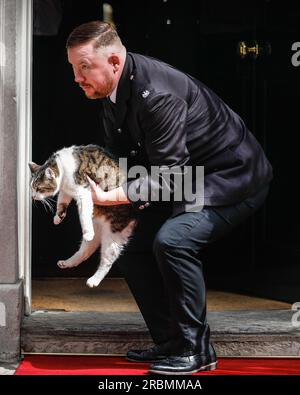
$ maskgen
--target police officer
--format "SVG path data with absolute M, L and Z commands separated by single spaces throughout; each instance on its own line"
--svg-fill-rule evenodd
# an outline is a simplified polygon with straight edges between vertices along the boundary
M 155 178 L 149 174 L 133 179 L 113 190 L 105 192 L 93 183 L 93 198 L 95 203 L 101 205 L 131 204 L 142 213 L 139 227 L 134 237 L 137 246 L 144 237 L 151 243 L 153 253 L 136 262 L 124 258 L 121 267 L 146 322 L 156 346 L 146 350 L 130 350 L 126 357 L 133 361 L 152 362 L 150 372 L 164 374 L 189 374 L 202 370 L 211 370 L 217 368 L 217 359 L 210 337 L 210 330 L 206 318 L 206 300 L 201 257 L 201 253 L 206 246 L 225 235 L 261 206 L 267 194 L 272 175 L 272 169 L 261 147 L 239 116 L 205 85 L 194 78 L 156 59 L 126 51 L 114 27 L 106 22 L 94 21 L 79 26 L 70 35 L 67 41 L 68 58 L 73 67 L 75 80 L 83 90 L 87 98 L 101 100 L 104 112 L 103 117 L 106 147 L 121 156 L 127 156 L 134 162 L 149 167 L 158 165 L 167 171 L 189 167 L 204 166 L 204 193 L 201 205 L 189 200 L 183 195 L 180 201 L 173 199 L 167 208 L 164 202 L 151 202 L 151 196 L 157 197 L 167 187 L 173 197 L 176 186 L 173 181 L 166 186 L 161 177 Z M 152 234 L 142 235 L 145 222 L 152 224 Z M 191 183 L 194 189 L 201 180 L 194 171 Z M 154 207 L 164 207 L 163 214 L 157 221 Z

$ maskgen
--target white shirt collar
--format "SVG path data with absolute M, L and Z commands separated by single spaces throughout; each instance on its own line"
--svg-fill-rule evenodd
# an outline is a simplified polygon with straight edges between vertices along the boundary
M 118 84 L 118 82 L 115 88 L 111 94 L 112 95 L 109 95 L 110 100 L 114 103 L 116 103 L 117 90 Z

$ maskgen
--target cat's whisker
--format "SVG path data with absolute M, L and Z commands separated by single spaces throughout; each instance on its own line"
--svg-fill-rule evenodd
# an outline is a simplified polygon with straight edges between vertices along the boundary
M 44 207 L 46 212 L 48 212 L 47 207 L 44 201 L 45 200 L 41 200 L 42 203 Z
M 49 202 L 45 199 L 43 201 L 46 212 L 51 212 L 51 210 L 49 206 Z
M 54 213 L 54 211 L 53 207 L 49 201 L 48 199 L 50 198 L 45 198 L 45 200 L 44 201 L 46 205 L 49 209 L 51 213 Z
M 45 206 L 43 200 L 40 200 L 40 201 L 42 204 L 45 209 Z M 45 210 L 47 211 L 46 208 Z
M 48 203 L 46 199 L 43 200 L 43 201 L 46 208 L 47 208 L 47 213 L 49 209 L 49 207 Z
M 53 214 L 56 210 L 55 211 L 56 204 L 54 208 L 53 206 L 50 202 L 51 209 Z
M 50 204 L 52 203 L 47 202 L 49 203 L 49 207 L 52 214 L 54 213 L 54 209 L 52 205 Z

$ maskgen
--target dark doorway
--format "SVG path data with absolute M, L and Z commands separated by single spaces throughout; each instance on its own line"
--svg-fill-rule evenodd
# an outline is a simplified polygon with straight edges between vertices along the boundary
M 112 7 L 114 20 L 125 45 L 129 51 L 136 52 L 157 57 L 191 74 L 209 86 L 244 119 L 247 125 L 263 146 L 274 168 L 275 176 L 269 196 L 263 208 L 229 236 L 207 251 L 204 267 L 206 273 L 208 286 L 219 289 L 241 291 L 289 302 L 299 301 L 300 293 L 297 281 L 300 275 L 299 255 L 300 251 L 297 228 L 299 212 L 293 203 L 297 168 L 296 119 L 299 100 L 300 68 L 292 64 L 292 44 L 300 39 L 299 17 L 300 13 L 291 0 L 282 3 L 269 0 L 259 1 L 247 1 L 194 0 L 180 1 L 172 0 L 116 1 L 107 1 Z M 33 74 L 33 160 L 41 164 L 55 151 L 65 146 L 94 143 L 102 145 L 103 133 L 100 110 L 97 101 L 88 101 L 74 82 L 71 68 L 67 61 L 65 49 L 66 38 L 73 28 L 83 22 L 103 18 L 103 2 L 91 0 L 87 2 L 68 0 L 52 2 L 56 7 L 56 29 L 43 29 L 41 15 L 35 14 L 37 25 L 34 37 Z M 56 268 L 56 262 L 73 254 L 78 246 L 81 236 L 76 208 L 73 204 L 67 218 L 58 228 L 53 225 L 52 216 L 39 207 L 33 208 L 33 232 L 32 263 L 33 277 L 86 277 L 94 271 L 98 259 L 95 255 L 87 263 L 67 272 Z M 109 276 L 119 275 L 118 270 L 114 267 Z

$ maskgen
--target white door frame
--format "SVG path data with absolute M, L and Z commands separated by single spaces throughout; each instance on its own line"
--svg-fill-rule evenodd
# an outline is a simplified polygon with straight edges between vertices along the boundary
M 32 0 L 18 1 L 17 16 L 17 23 L 16 70 L 17 98 L 16 96 L 17 110 L 18 144 L 17 187 L 18 227 L 18 249 L 19 277 L 23 280 L 24 286 L 25 308 L 25 314 L 31 314 L 31 225 L 32 221 L 31 208 L 30 181 L 31 176 L 28 163 L 31 159 L 32 135 L 32 47 L 33 25 Z

